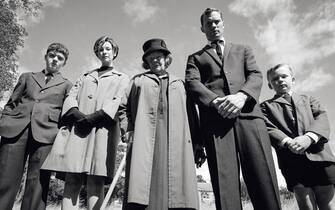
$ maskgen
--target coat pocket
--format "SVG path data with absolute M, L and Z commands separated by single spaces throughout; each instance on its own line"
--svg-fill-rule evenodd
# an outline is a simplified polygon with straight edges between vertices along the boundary
M 66 147 L 70 134 L 70 129 L 68 127 L 64 126 L 62 126 L 59 130 L 56 136 L 52 149 L 51 153 L 55 155 L 58 155 L 63 156 L 65 152 Z
M 49 121 L 53 122 L 58 123 L 60 116 L 60 112 L 50 112 L 49 115 Z

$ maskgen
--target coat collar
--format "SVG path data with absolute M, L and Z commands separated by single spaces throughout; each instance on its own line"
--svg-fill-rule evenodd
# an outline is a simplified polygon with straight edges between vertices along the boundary
M 113 70 L 107 71 L 103 74 L 100 77 L 100 78 L 112 76 L 115 75 L 120 76 L 123 74 L 120 72 L 115 70 L 115 69 L 111 69 Z M 85 75 L 89 75 L 95 79 L 97 81 L 99 81 L 98 70 L 99 69 L 96 69 L 89 71 L 84 74 Z
M 275 95 L 272 99 L 274 102 L 281 103 L 288 105 L 293 105 L 290 103 L 285 99 L 281 96 L 277 95 Z M 301 97 L 300 99 L 299 95 L 293 92 L 291 95 L 293 104 L 297 105 L 300 101 Z
M 157 76 L 153 73 L 149 71 L 148 71 L 144 73 L 143 74 L 143 75 L 150 78 L 154 80 L 158 83 L 159 83 L 159 80 L 158 76 Z M 175 81 L 180 80 L 181 80 L 181 79 L 177 77 L 172 74 L 170 74 L 168 73 L 169 80 L 169 84 L 170 84 Z
M 223 64 L 223 62 L 219 57 L 212 47 L 208 45 L 207 45 L 202 49 L 207 53 L 216 61 L 219 66 L 222 66 Z M 224 49 L 224 60 L 227 60 L 228 55 L 232 45 L 233 44 L 225 42 Z

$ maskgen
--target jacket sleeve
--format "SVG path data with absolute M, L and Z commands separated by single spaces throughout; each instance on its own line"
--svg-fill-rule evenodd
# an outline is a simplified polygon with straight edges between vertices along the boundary
M 192 55 L 188 57 L 188 58 L 185 75 L 185 87 L 188 93 L 197 104 L 200 104 L 206 106 L 210 106 L 210 102 L 214 100 L 214 99 L 218 97 L 218 95 L 206 87 L 201 81 L 201 76 L 199 68 L 199 64 L 194 55 Z
M 269 136 L 270 136 L 271 143 L 273 147 L 277 148 L 280 144 L 282 140 L 288 136 L 282 131 L 271 121 L 272 117 L 270 109 L 267 107 L 269 106 L 267 102 L 264 102 L 260 104 L 261 110 L 264 116 L 265 121 Z
M 80 76 L 70 90 L 68 91 L 67 96 L 65 100 L 63 105 L 62 116 L 67 113 L 70 109 L 74 107 L 78 107 L 79 106 L 77 98 L 78 98 L 78 94 L 80 89 L 82 85 L 82 83 L 85 77 L 85 75 L 81 75 L 83 76 Z
M 135 96 L 136 88 L 134 83 L 134 79 L 132 79 L 128 85 L 128 86 L 122 97 L 118 112 L 119 121 L 120 125 L 121 133 L 122 136 L 126 133 L 130 131 L 134 131 L 134 124 L 133 119 L 135 119 L 134 115 L 133 117 L 132 115 L 136 113 L 133 106 L 131 105 L 137 103 Z
M 187 97 L 186 100 L 186 105 L 188 117 L 189 124 L 192 142 L 193 148 L 197 145 L 204 147 L 204 144 L 203 139 L 201 135 L 200 127 L 200 123 L 198 114 L 197 109 L 195 104 L 190 97 Z
M 119 84 L 117 88 L 116 94 L 111 97 L 106 98 L 103 104 L 102 109 L 110 118 L 115 119 L 115 117 L 119 108 L 122 98 L 128 86 L 129 82 L 129 78 L 127 75 L 123 74 L 120 77 Z
M 324 143 L 328 141 L 330 133 L 330 128 L 328 119 L 326 111 L 321 105 L 319 101 L 314 97 L 310 96 L 309 98 L 310 102 L 310 106 L 312 113 L 314 119 L 311 124 L 307 127 L 306 132 L 313 132 L 321 136 L 321 138 L 322 139 L 318 140 Z
M 21 99 L 23 93 L 26 87 L 26 77 L 27 77 L 29 73 L 23 73 L 25 74 L 21 74 L 15 87 L 12 94 L 11 95 L 8 101 L 4 107 L 4 110 L 2 111 L 8 111 L 8 112 L 13 110 L 18 104 L 18 103 Z
M 241 91 L 242 91 L 248 94 L 251 98 L 252 99 L 250 99 L 252 103 L 256 103 L 258 102 L 262 86 L 263 80 L 262 74 L 257 64 L 256 63 L 255 57 L 250 47 L 246 46 L 244 52 L 244 68 L 246 81 L 245 82 L 241 89 Z

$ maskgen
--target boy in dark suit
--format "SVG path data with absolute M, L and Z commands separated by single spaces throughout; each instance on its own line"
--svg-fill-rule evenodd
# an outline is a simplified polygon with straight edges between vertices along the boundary
M 187 92 L 191 99 L 198 104 L 200 116 L 200 125 L 208 162 L 215 199 L 216 209 L 233 210 L 242 209 L 240 194 L 240 164 L 245 182 L 255 210 L 280 210 L 280 202 L 277 182 L 269 138 L 259 105 L 258 100 L 262 85 L 262 76 L 250 47 L 243 45 L 226 42 L 223 35 L 224 29 L 224 22 L 222 14 L 219 10 L 212 8 L 207 8 L 201 16 L 201 30 L 206 36 L 208 43 L 204 48 L 189 56 L 187 63 L 185 82 Z M 202 162 L 203 156 L 196 152 L 197 165 Z
M 23 173 L 26 160 L 28 159 L 27 177 L 25 186 L 25 190 L 21 206 L 21 210 L 44 210 L 46 206 L 50 175 L 49 171 L 40 171 L 40 167 L 51 149 L 54 139 L 58 131 L 58 122 L 64 100 L 72 85 L 71 82 L 64 78 L 59 71 L 66 63 L 69 54 L 68 50 L 64 45 L 57 43 L 52 43 L 48 48 L 45 56 L 46 66 L 44 70 L 40 72 L 33 72 L 23 73 L 20 77 L 10 98 L 4 108 L 0 121 L 0 135 L 2 138 L 0 144 L 0 209 L 8 210 L 12 209 L 15 201 L 15 197 L 19 189 Z
M 334 182 L 335 184 L 335 168 L 334 164 L 335 158 L 332 153 L 328 142 L 330 130 L 326 112 L 315 98 L 307 95 L 301 95 L 293 92 L 292 90 L 295 80 L 292 69 L 288 64 L 278 64 L 267 71 L 267 76 L 269 88 L 274 90 L 277 94 L 272 98 L 262 103 L 261 107 L 266 119 L 266 122 L 270 136 L 272 145 L 276 150 L 280 169 L 286 181 L 288 190 L 294 192 L 299 208 L 302 210 L 316 209 L 316 205 L 321 210 L 335 209 Z

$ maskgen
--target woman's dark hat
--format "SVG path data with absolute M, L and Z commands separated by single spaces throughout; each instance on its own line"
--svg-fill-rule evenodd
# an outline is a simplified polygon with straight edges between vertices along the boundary
M 142 49 L 143 47 L 144 55 L 142 57 L 143 62 L 146 62 L 145 59 L 146 56 L 155 51 L 161 51 L 167 54 L 171 54 L 171 53 L 167 48 L 165 43 L 164 40 L 160 39 L 150 39 L 144 43 Z

